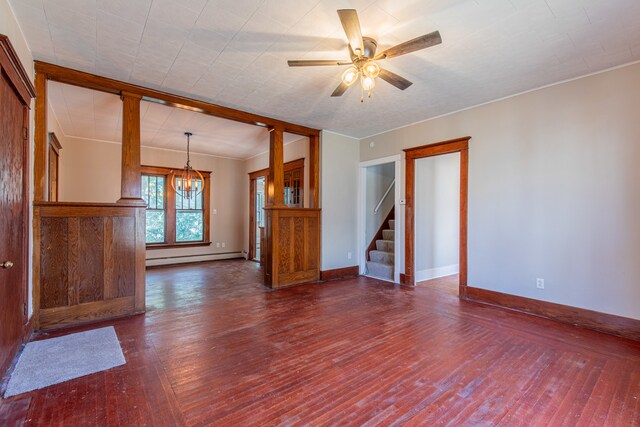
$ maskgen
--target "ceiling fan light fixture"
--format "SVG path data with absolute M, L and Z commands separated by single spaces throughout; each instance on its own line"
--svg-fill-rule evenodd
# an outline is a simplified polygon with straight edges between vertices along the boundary
M 362 89 L 366 92 L 371 92 L 375 86 L 375 78 L 364 75 L 361 79 L 361 81 Z
M 350 86 L 357 81 L 359 74 L 359 70 L 355 67 L 349 67 L 342 75 L 342 81 L 345 85 Z
M 373 61 L 367 61 L 362 68 L 363 74 L 367 77 L 374 79 L 379 76 L 380 70 L 380 69 L 377 63 Z

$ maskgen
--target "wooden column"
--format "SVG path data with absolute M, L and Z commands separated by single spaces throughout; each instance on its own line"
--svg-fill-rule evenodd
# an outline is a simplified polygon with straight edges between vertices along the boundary
M 48 153 L 47 130 L 47 76 L 43 73 L 36 73 L 35 78 L 35 85 L 36 95 L 35 104 L 34 161 L 34 202 L 46 201 L 48 193 L 47 188 L 47 157 Z
M 140 106 L 141 96 L 139 95 L 126 92 L 122 92 L 121 97 L 123 101 L 122 149 L 121 178 L 121 197 L 117 203 L 128 203 L 137 202 L 144 203 L 141 197 L 141 170 L 140 147 Z
M 310 193 L 309 206 L 311 208 L 319 208 L 319 153 L 320 142 L 318 133 L 317 134 L 309 136 L 309 189 Z
M 269 176 L 267 192 L 267 204 L 271 207 L 280 207 L 284 206 L 284 166 L 283 143 L 283 128 L 275 127 L 269 128 L 270 136 L 269 167 Z

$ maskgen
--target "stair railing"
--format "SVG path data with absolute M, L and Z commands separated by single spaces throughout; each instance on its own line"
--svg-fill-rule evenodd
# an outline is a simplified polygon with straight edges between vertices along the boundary
M 374 214 L 378 214 L 377 213 L 381 207 L 381 206 L 393 187 L 395 183 L 395 179 L 394 179 L 389 186 L 382 197 L 377 205 L 374 210 Z

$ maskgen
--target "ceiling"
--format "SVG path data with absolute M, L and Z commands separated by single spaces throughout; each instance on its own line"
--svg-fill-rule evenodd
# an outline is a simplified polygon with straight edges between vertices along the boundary
M 141 145 L 174 150 L 184 152 L 186 145 L 185 131 L 193 132 L 190 143 L 191 152 L 235 159 L 246 159 L 268 151 L 269 145 L 269 134 L 266 128 L 223 119 L 192 111 L 170 107 L 155 103 L 142 101 L 141 106 Z M 122 138 L 122 102 L 118 96 L 110 94 L 54 82 L 48 82 L 49 100 L 56 120 L 65 136 L 112 142 L 120 142 Z M 284 133 L 284 144 L 300 139 L 299 135 Z
M 631 62 L 640 60 L 640 0 L 629 0 L 207 0 L 9 0 L 36 59 L 301 124 L 358 137 L 362 137 L 513 94 Z M 370 100 L 359 103 L 360 91 L 352 89 L 339 99 L 329 96 L 340 81 L 341 67 L 288 68 L 286 59 L 347 59 L 346 39 L 335 11 L 340 8 L 357 8 L 364 34 L 378 39 L 379 50 L 438 29 L 444 43 L 429 49 L 384 61 L 384 67 L 415 82 L 404 93 L 381 81 Z

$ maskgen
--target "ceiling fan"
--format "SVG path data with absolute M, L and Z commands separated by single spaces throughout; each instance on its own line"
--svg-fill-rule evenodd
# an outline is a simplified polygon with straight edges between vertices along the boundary
M 353 65 L 342 74 L 342 81 L 332 94 L 332 97 L 342 96 L 350 86 L 360 79 L 362 92 L 361 101 L 364 102 L 364 91 L 371 97 L 371 92 L 375 86 L 375 79 L 379 77 L 399 89 L 404 90 L 411 86 L 412 82 L 394 73 L 379 67 L 376 61 L 392 58 L 440 44 L 442 41 L 438 30 L 397 45 L 376 54 L 377 41 L 372 38 L 362 36 L 361 28 L 356 9 L 341 9 L 337 11 L 349 43 L 348 47 L 351 60 L 289 60 L 287 64 L 291 67 L 314 66 Z

